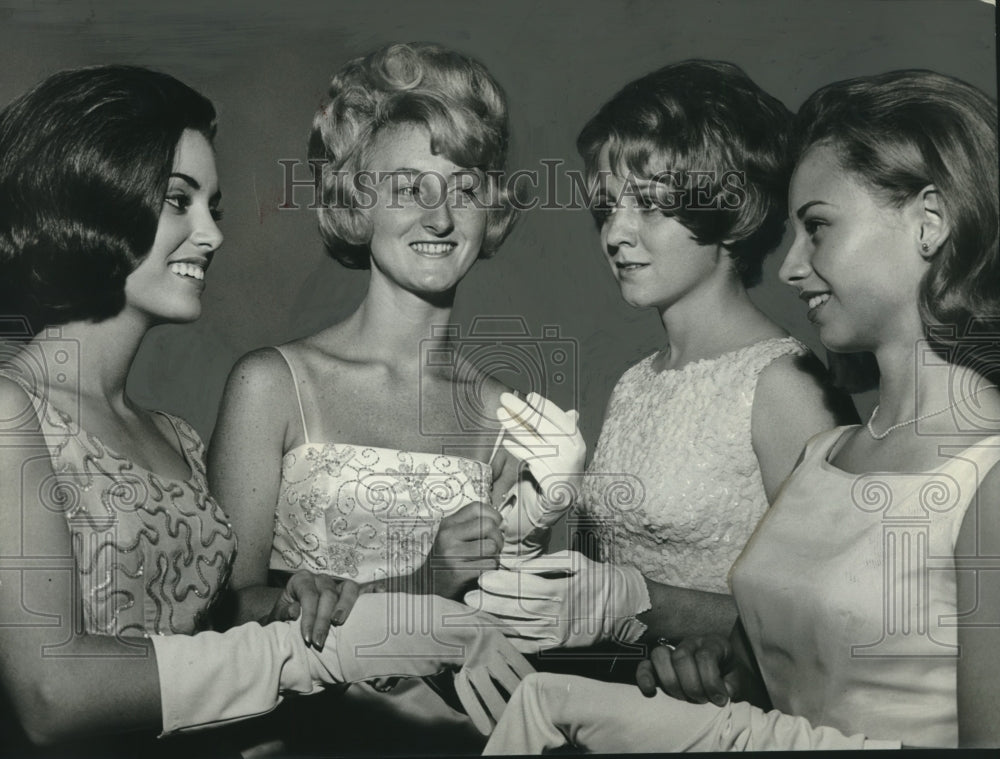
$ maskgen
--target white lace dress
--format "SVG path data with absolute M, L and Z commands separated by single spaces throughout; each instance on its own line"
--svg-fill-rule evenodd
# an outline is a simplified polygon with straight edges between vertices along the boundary
M 757 458 L 751 443 L 751 414 L 757 381 L 764 368 L 780 356 L 808 354 L 808 349 L 792 337 L 769 339 L 716 357 L 691 363 L 679 369 L 656 372 L 653 368 L 654 353 L 625 372 L 613 390 L 605 421 L 584 483 L 577 515 L 582 528 L 592 524 L 603 560 L 634 566 L 653 581 L 681 587 L 728 594 L 727 574 L 768 506 Z

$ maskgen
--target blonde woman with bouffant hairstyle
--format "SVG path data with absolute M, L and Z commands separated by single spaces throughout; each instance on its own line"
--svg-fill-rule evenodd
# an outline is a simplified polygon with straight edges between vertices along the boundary
M 446 331 L 458 286 L 477 260 L 495 254 L 516 219 L 503 188 L 508 135 L 506 98 L 482 63 L 434 44 L 393 44 L 347 63 L 331 80 L 327 97 L 314 117 L 309 154 L 321 173 L 323 200 L 318 223 L 327 252 L 345 267 L 370 270 L 367 295 L 353 314 L 313 335 L 249 353 L 238 362 L 229 379 L 210 452 L 211 483 L 230 510 L 242 544 L 233 573 L 241 620 L 301 614 L 307 641 L 318 647 L 347 618 L 359 593 L 390 590 L 460 599 L 484 569 L 496 569 L 503 540 L 500 514 L 491 504 L 514 483 L 517 467 L 496 443 L 500 426 L 492 414 L 505 387 L 462 363 L 427 359 L 459 353 Z M 370 719 L 448 729 L 466 751 L 481 747 L 481 738 L 439 694 L 421 684 L 384 682 L 352 688 L 339 710 L 361 705 L 354 724 Z M 472 393 L 487 412 L 470 427 L 456 400 Z M 401 729 L 376 731 L 380 738 L 405 740 L 410 748 L 415 734 Z M 268 585 L 269 574 L 291 576 L 285 591 Z M 425 735 L 419 750 L 433 750 L 435 739 Z

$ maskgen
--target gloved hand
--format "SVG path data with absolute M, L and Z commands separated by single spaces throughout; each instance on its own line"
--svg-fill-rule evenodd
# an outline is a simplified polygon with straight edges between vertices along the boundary
M 429 676 L 447 669 L 459 669 L 455 690 L 476 727 L 487 735 L 506 705 L 493 680 L 511 694 L 522 677 L 534 670 L 504 637 L 497 621 L 453 601 L 437 597 L 400 594 L 370 594 L 360 597 L 345 625 L 333 629 L 322 652 L 306 646 L 297 621 L 265 625 L 245 624 L 223 633 L 207 632 L 192 636 L 157 636 L 152 638 L 159 672 L 164 735 L 181 730 L 203 727 L 259 715 L 273 710 L 287 693 L 310 694 L 329 684 L 348 683 L 391 676 Z
M 705 752 L 782 750 L 789 751 L 851 749 L 900 749 L 900 741 L 867 739 L 862 734 L 847 736 L 832 727 L 814 727 L 803 717 L 784 714 L 776 710 L 766 712 L 745 702 L 731 702 L 721 708 L 712 704 L 691 704 L 660 693 L 653 698 L 644 697 L 632 686 L 552 673 L 539 673 L 528 676 L 512 697 L 507 710 L 483 751 L 484 755 L 538 755 L 570 744 L 578 750 L 600 754 Z
M 646 583 L 640 572 L 632 567 L 596 562 L 577 552 L 565 550 L 521 562 L 517 569 L 486 572 L 479 579 L 480 588 L 465 595 L 466 604 L 495 616 L 506 624 L 511 641 L 520 651 L 533 653 L 553 647 L 584 647 L 612 639 L 625 643 L 635 642 L 646 631 L 646 625 L 636 619 L 637 615 L 652 608 Z
M 522 478 L 511 491 L 501 508 L 506 546 L 531 543 L 527 550 L 514 553 L 540 554 L 538 532 L 548 530 L 571 506 L 577 497 L 586 454 L 586 445 L 578 428 L 579 415 L 574 409 L 566 412 L 537 393 L 530 393 L 524 401 L 509 392 L 500 396 L 501 404 L 496 416 L 503 426 L 505 433 L 502 445 L 512 455 L 525 463 L 531 479 Z
M 316 658 L 325 667 L 332 663 L 338 666 L 327 671 L 323 682 L 335 681 L 355 682 L 377 678 L 433 675 L 447 668 L 459 669 L 455 677 L 456 692 L 466 712 L 480 732 L 487 736 L 507 705 L 495 683 L 500 684 L 507 693 L 513 693 L 522 678 L 535 670 L 506 639 L 501 622 L 460 603 L 436 596 L 397 594 L 366 594 L 359 599 L 345 625 L 335 629 L 337 658 L 334 663 L 321 651 Z
M 321 689 L 309 669 L 309 649 L 302 637 L 299 619 L 291 622 L 276 622 L 262 626 L 255 622 L 240 625 L 222 633 L 208 631 L 193 635 L 152 636 L 151 640 L 156 654 L 160 688 L 163 736 L 176 732 L 222 724 L 264 714 L 276 708 L 284 694 L 310 694 Z

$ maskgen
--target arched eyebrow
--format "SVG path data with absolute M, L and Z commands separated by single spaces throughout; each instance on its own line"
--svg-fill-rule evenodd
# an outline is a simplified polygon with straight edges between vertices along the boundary
M 819 200 L 814 200 L 803 204 L 796 210 L 795 215 L 797 219 L 801 220 L 808 209 L 816 205 L 832 205 L 832 204 Z
M 175 177 L 184 181 L 196 190 L 201 190 L 201 184 L 194 178 L 189 175 L 179 172 L 172 172 L 170 175 L 171 178 Z
M 171 172 L 170 177 L 180 179 L 197 191 L 201 189 L 201 184 L 193 177 L 187 174 L 180 172 Z M 220 201 L 222 196 L 221 190 L 218 190 L 211 196 L 210 201 L 216 203 Z

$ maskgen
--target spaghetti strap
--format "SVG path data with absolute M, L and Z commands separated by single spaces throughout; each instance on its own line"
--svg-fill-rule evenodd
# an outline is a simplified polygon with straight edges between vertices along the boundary
M 282 357 L 288 367 L 291 374 L 295 391 L 302 426 L 304 441 L 307 445 L 310 442 L 302 402 L 299 385 L 296 373 L 292 363 L 284 351 L 278 346 L 273 347 Z
M 185 436 L 183 435 L 177 418 L 171 414 L 160 410 L 153 410 L 152 413 L 157 415 L 166 420 L 178 444 L 182 456 L 186 462 L 190 463 L 190 458 Z

